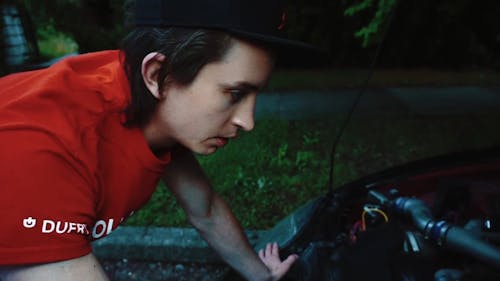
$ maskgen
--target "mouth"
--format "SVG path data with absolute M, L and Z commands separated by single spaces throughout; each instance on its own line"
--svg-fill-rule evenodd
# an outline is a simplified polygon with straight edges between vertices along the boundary
M 228 143 L 229 139 L 227 138 L 222 137 L 219 137 L 215 138 L 216 142 L 216 146 L 221 147 L 223 147 Z

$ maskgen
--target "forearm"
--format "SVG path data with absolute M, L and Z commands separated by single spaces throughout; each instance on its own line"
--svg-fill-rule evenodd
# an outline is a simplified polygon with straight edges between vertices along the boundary
M 186 212 L 189 220 L 211 247 L 230 265 L 244 276 L 247 280 L 270 280 L 270 273 L 268 268 L 260 259 L 250 246 L 245 236 L 241 227 L 225 202 L 218 194 L 214 192 L 196 159 L 191 153 L 181 149 L 172 152 L 172 158 L 174 161 L 167 166 L 163 179 L 178 201 Z
M 190 221 L 198 230 L 200 234 L 214 250 L 216 250 L 223 260 L 235 269 L 248 280 L 271 280 L 270 273 L 268 269 L 262 262 L 252 248 L 243 232 L 243 230 L 237 221 L 227 205 L 219 195 L 215 194 L 212 200 L 212 205 L 209 216 L 205 217 L 190 217 Z

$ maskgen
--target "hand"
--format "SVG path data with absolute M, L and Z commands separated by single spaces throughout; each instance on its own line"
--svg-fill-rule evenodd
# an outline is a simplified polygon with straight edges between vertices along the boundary
M 278 280 L 282 278 L 290 268 L 293 263 L 298 259 L 298 256 L 294 254 L 291 255 L 283 261 L 280 260 L 279 253 L 278 245 L 275 241 L 274 243 L 268 243 L 265 249 L 260 249 L 258 254 L 263 263 L 266 265 L 270 272 L 273 280 Z

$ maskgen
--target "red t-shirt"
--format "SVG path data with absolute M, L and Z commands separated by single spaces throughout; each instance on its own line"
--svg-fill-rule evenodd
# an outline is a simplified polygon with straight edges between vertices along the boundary
M 92 240 L 106 236 L 134 211 L 147 202 L 154 190 L 165 166 L 171 158 L 169 154 L 159 159 L 150 151 L 141 129 L 123 127 L 124 116 L 123 111 L 130 100 L 129 84 L 122 67 L 119 51 L 105 51 L 68 58 L 46 69 L 9 75 L 0 79 L 0 265 L 9 265 L 52 262 L 74 258 L 90 253 Z

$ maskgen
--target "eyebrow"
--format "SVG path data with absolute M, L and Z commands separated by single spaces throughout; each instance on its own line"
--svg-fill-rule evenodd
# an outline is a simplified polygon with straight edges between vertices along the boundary
M 252 91 L 256 92 L 261 90 L 264 87 L 262 86 L 248 82 L 237 82 L 233 84 L 222 84 L 222 87 L 227 89 L 230 88 L 239 88 L 248 91 Z

